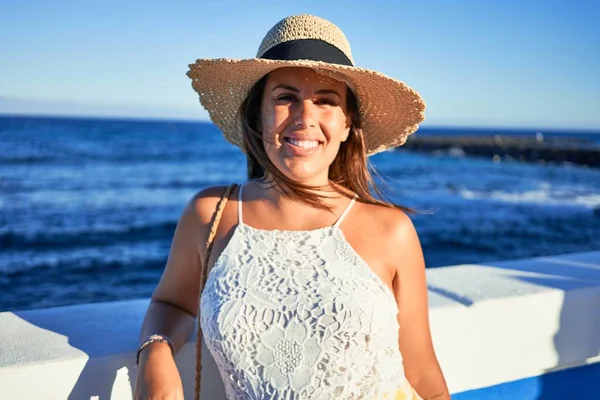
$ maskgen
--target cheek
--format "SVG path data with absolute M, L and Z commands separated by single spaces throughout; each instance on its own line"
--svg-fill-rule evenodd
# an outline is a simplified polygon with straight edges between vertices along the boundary
M 289 116 L 288 110 L 282 107 L 276 107 L 265 110 L 261 115 L 262 115 L 261 121 L 262 120 L 263 135 L 266 137 L 272 137 L 276 135 L 281 129 L 281 128 Z
M 322 125 L 324 129 L 328 134 L 330 136 L 330 140 L 335 140 L 337 141 L 342 139 L 345 132 L 346 126 L 346 117 L 344 113 L 339 110 L 333 111 L 322 120 L 323 124 Z

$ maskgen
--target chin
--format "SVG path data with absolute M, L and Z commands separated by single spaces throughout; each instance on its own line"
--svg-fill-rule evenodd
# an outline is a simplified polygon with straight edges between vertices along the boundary
M 309 185 L 313 182 L 320 180 L 322 176 L 327 175 L 327 172 L 323 173 L 322 171 L 311 171 L 292 169 L 280 169 L 281 172 L 289 179 L 295 182 L 304 183 Z
M 308 157 L 301 159 L 294 157 L 291 158 L 285 157 L 280 156 L 271 158 L 271 160 L 278 170 L 282 173 L 289 179 L 295 182 L 303 183 L 304 182 L 309 185 L 313 182 L 322 180 L 323 179 L 327 180 L 329 165 L 323 162 L 323 155 L 316 157 Z

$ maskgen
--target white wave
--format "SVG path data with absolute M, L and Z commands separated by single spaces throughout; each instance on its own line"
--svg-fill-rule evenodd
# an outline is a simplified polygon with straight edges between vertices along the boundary
M 593 195 L 581 196 L 577 196 L 575 199 L 575 203 L 583 205 L 591 208 L 595 208 L 599 206 L 600 206 L 600 194 L 591 194 Z
M 476 200 L 487 199 L 510 203 L 542 204 L 547 205 L 574 205 L 592 208 L 600 207 L 600 194 L 596 193 L 584 194 L 568 193 L 563 190 L 559 191 L 552 191 L 548 185 L 544 185 L 541 189 L 519 192 L 492 191 L 488 192 L 476 191 L 465 189 L 458 191 L 462 198 L 469 200 Z

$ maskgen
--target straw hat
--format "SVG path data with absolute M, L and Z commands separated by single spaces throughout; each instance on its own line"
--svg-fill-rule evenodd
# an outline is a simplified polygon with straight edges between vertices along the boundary
M 241 124 L 238 115 L 238 110 L 253 85 L 269 72 L 282 67 L 308 67 L 323 75 L 345 82 L 358 99 L 360 116 L 368 154 L 374 154 L 405 143 L 407 137 L 418 129 L 418 124 L 424 120 L 425 103 L 418 93 L 404 83 L 376 71 L 355 67 L 348 40 L 337 26 L 327 20 L 311 15 L 294 15 L 281 20 L 267 33 L 259 47 L 256 58 L 250 59 L 199 59 L 189 66 L 188 77 L 192 78 L 192 86 L 199 95 L 201 104 L 207 109 L 211 119 L 221 130 L 227 140 L 243 149 Z

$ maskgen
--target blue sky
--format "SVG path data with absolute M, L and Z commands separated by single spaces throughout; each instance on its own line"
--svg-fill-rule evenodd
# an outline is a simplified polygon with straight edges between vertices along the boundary
M 368 3 L 364 1 L 173 1 L 22 1 L 0 1 L 0 113 L 23 113 L 188 119 L 208 119 L 185 75 L 188 64 L 198 58 L 224 57 L 251 58 L 267 30 L 287 14 L 309 13 L 321 16 L 340 26 L 350 41 L 357 66 L 379 70 L 407 83 L 421 93 L 428 103 L 426 124 L 440 126 L 492 126 L 600 129 L 600 2 L 590 1 L 396 1 Z

